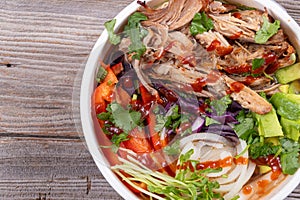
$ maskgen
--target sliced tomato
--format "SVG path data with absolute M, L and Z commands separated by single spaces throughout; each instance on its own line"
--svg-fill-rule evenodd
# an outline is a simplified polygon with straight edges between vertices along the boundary
M 129 132 L 128 138 L 129 136 L 129 140 L 122 142 L 126 148 L 131 150 L 137 153 L 147 153 L 152 152 L 152 148 L 150 143 L 148 139 L 144 130 L 139 127 L 138 127 Z

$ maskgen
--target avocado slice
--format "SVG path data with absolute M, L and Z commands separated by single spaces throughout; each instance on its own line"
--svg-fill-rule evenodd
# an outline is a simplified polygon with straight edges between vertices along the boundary
M 276 109 L 278 114 L 282 117 L 292 120 L 299 120 L 300 118 L 300 95 L 294 94 L 276 93 L 271 97 L 270 101 Z
M 290 66 L 280 69 L 276 71 L 275 75 L 279 83 L 284 84 L 286 84 L 295 80 L 300 79 L 300 63 L 297 63 Z
M 289 86 L 290 85 L 287 84 L 279 86 L 279 90 L 283 93 L 288 93 L 289 91 Z
M 273 169 L 272 168 L 266 165 L 258 165 L 259 171 L 260 174 L 264 174 L 269 172 Z
M 288 93 L 293 94 L 300 94 L 300 80 L 296 80 L 291 83 L 290 84 L 289 88 L 288 89 Z
M 295 120 L 290 120 L 283 117 L 282 117 L 280 121 L 283 129 L 283 131 L 287 138 L 291 139 L 295 141 L 297 141 L 299 140 L 300 132 L 300 120 L 294 121 Z
M 267 138 L 269 137 L 273 137 L 284 136 L 281 125 L 280 124 L 277 116 L 276 111 L 273 107 L 271 111 L 271 112 L 268 113 L 264 115 L 255 114 L 255 118 L 257 119 L 258 125 L 258 129 L 259 135 Z

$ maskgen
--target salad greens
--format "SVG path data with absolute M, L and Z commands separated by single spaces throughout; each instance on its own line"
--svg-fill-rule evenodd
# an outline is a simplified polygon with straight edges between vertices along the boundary
M 255 42 L 259 44 L 263 44 L 267 42 L 271 37 L 277 33 L 280 27 L 280 21 L 276 19 L 274 23 L 270 23 L 267 17 L 263 16 L 263 24 L 260 30 L 256 32 L 255 38 Z
M 207 16 L 208 15 L 204 12 L 200 12 L 202 13 L 196 13 L 191 23 L 190 31 L 193 36 L 206 32 L 213 29 L 214 27 L 213 20 Z
M 283 149 L 282 148 L 282 152 L 280 155 L 281 166 L 284 174 L 293 174 L 297 171 L 300 166 L 299 161 L 299 154 L 300 148 L 299 143 L 288 139 L 283 139 L 280 141 Z
M 228 107 L 232 102 L 231 97 L 230 99 L 229 95 L 227 95 L 218 100 L 214 100 L 210 102 L 210 104 L 217 113 L 218 117 L 219 116 L 223 115 Z
M 160 131 L 164 128 L 171 130 L 173 130 L 175 133 L 180 126 L 180 125 L 189 121 L 188 117 L 189 116 L 180 114 L 178 105 L 172 106 L 169 112 L 171 113 L 167 113 L 166 116 L 159 114 L 156 115 L 156 120 L 155 131 L 159 132 Z M 183 133 L 180 134 L 184 134 L 188 132 L 192 132 L 190 128 Z
M 114 27 L 116 23 L 116 19 L 112 19 L 112 20 L 105 22 L 105 24 L 104 25 L 108 33 L 110 43 L 114 45 L 116 45 L 120 43 L 121 42 L 121 38 L 120 35 L 115 34 L 114 31 Z
M 119 104 L 115 102 L 113 102 L 107 106 L 107 112 L 103 112 L 97 115 L 97 118 L 101 120 L 106 120 L 110 122 L 115 126 L 123 131 L 119 134 L 113 134 L 111 140 L 112 144 L 113 143 L 111 147 L 114 152 L 117 152 L 121 142 L 128 140 L 129 140 L 128 135 L 128 133 L 134 129 L 135 128 L 140 127 L 142 123 L 141 114 L 140 112 L 134 111 L 130 109 L 125 109 Z M 110 132 L 107 130 L 113 125 L 109 124 L 105 124 L 105 125 L 102 130 L 106 134 L 110 135 Z
M 127 36 L 129 36 L 131 43 L 128 48 L 129 49 L 129 53 L 135 52 L 136 54 L 133 55 L 133 59 L 137 59 L 139 60 L 141 56 L 145 53 L 146 49 L 146 46 L 143 44 L 142 39 L 149 33 L 141 26 L 140 22 L 143 21 L 147 20 L 147 16 L 139 12 L 135 12 L 128 18 L 128 22 L 124 29 L 125 32 Z
M 252 159 L 256 159 L 260 157 L 265 157 L 270 155 L 279 156 L 282 169 L 283 173 L 291 175 L 295 173 L 300 166 L 299 159 L 299 142 L 298 144 L 299 137 L 300 125 L 300 121 L 295 121 L 288 119 L 284 118 L 281 114 L 280 110 L 273 109 L 271 112 L 265 115 L 260 115 L 250 112 L 246 113 L 243 109 L 237 117 L 239 124 L 235 125 L 234 128 L 235 131 L 240 138 L 246 141 L 249 146 L 249 154 Z M 278 106 L 286 108 L 287 106 L 289 109 L 292 104 L 287 100 L 282 102 L 282 98 L 286 98 L 285 94 L 281 93 L 275 93 L 271 98 L 271 103 L 275 102 L 275 108 L 279 108 Z M 297 116 L 300 117 L 300 115 L 295 115 L 291 113 L 289 114 L 293 117 Z M 279 115 L 277 117 L 276 110 Z M 286 111 L 282 113 L 289 113 Z M 300 106 L 300 104 L 296 105 Z
M 124 109 L 121 105 L 116 102 L 113 102 L 107 106 L 107 112 L 104 112 L 98 115 L 98 118 L 102 120 L 109 120 L 119 128 L 123 130 L 124 132 L 128 134 L 128 132 L 141 125 L 142 124 L 141 117 L 141 113 L 139 112 L 128 109 L 129 110 Z
M 265 63 L 265 59 L 263 58 L 256 58 L 252 60 L 252 70 L 254 70 L 258 69 Z

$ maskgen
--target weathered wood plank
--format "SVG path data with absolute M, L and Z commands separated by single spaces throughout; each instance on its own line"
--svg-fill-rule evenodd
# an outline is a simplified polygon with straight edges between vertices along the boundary
M 123 1 L 84 1 L 80 0 L 72 1 L 44 1 L 40 0 L 34 1 L 17 0 L 2 2 L 0 6 L 0 93 L 1 97 L 0 108 L 0 133 L 6 135 L 10 134 L 46 136 L 73 137 L 78 137 L 75 121 L 79 120 L 78 106 L 79 102 L 80 79 L 81 73 L 92 47 L 103 29 L 104 22 L 111 18 L 130 2 L 129 0 Z
M 95 165 L 86 147 L 82 141 L 78 139 L 63 140 L 55 139 L 20 138 L 0 137 L 0 150 L 1 154 L 0 159 L 0 200 L 25 199 L 100 199 L 103 197 L 106 199 L 120 199 L 119 195 L 113 190 L 105 180 L 98 169 Z

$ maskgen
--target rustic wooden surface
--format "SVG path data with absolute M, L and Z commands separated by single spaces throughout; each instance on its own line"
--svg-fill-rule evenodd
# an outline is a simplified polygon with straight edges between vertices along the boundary
M 93 45 L 103 30 L 103 23 L 114 16 L 132 0 L 1 0 L 0 5 L 0 141 L 0 200 L 25 199 L 47 200 L 54 199 L 121 199 L 119 195 L 110 187 L 96 167 L 82 139 L 82 132 L 79 126 L 80 118 L 78 109 L 79 99 L 80 77 L 88 55 Z M 300 24 L 300 0 L 278 0 Z M 300 187 L 298 187 L 287 199 L 300 199 Z

